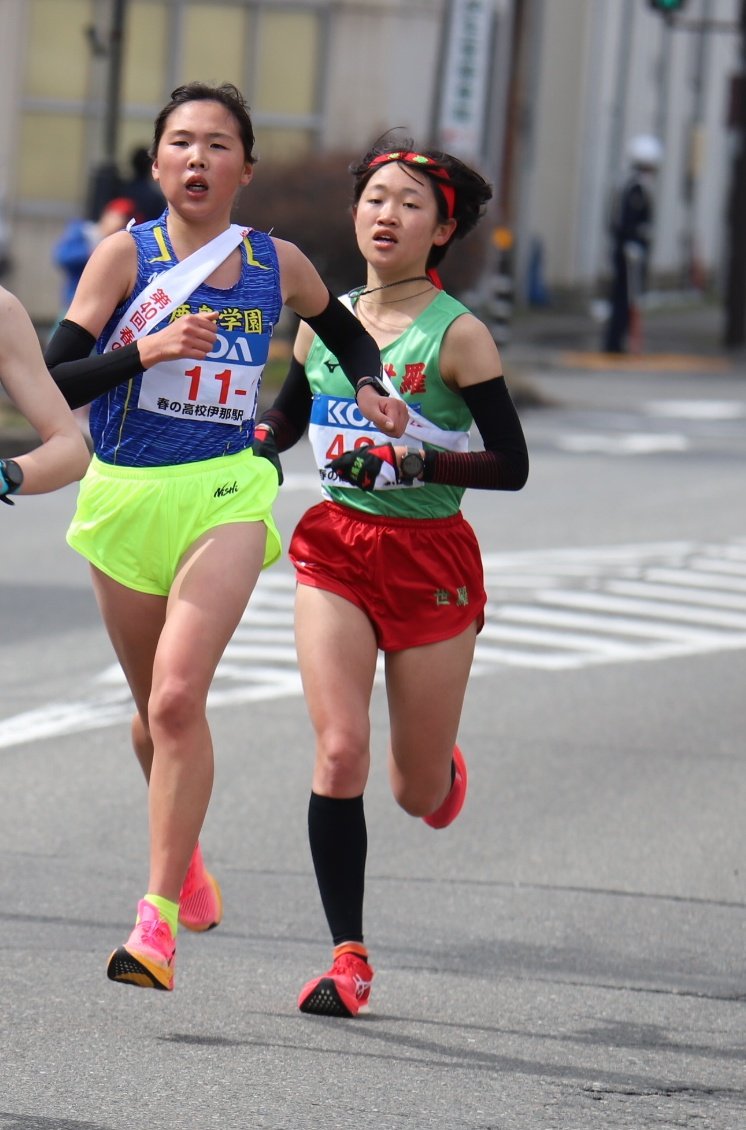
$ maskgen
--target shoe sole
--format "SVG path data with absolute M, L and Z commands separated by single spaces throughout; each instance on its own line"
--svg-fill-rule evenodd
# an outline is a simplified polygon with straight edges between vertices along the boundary
M 112 981 L 137 987 L 168 991 L 172 991 L 174 986 L 174 976 L 172 970 L 165 970 L 144 958 L 137 958 L 127 950 L 125 946 L 120 946 L 110 957 L 107 968 L 107 976 Z
M 203 922 L 185 919 L 179 913 L 179 924 L 192 932 L 206 932 L 215 928 L 219 925 L 222 920 L 223 906 L 221 889 L 217 881 L 212 875 L 207 876 L 217 899 L 218 907 L 218 915 L 216 920 L 206 924 Z
M 334 979 L 330 978 L 322 978 L 305 997 L 299 1000 L 298 1005 L 301 1012 L 311 1014 L 342 1018 L 353 1018 L 362 1010 L 367 1009 L 367 1005 L 359 1006 L 356 1001 L 348 1004 L 339 992 Z

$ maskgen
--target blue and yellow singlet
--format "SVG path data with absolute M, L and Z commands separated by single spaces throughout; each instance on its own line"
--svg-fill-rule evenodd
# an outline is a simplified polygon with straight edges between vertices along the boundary
M 90 428 L 96 456 L 105 463 L 140 467 L 174 465 L 240 452 L 251 443 L 261 374 L 268 356 L 270 340 L 282 308 L 279 269 L 275 247 L 269 235 L 251 229 L 241 245 L 242 269 L 239 281 L 230 289 L 218 289 L 202 284 L 168 318 L 153 324 L 151 332 L 162 329 L 173 319 L 191 313 L 218 311 L 218 336 L 212 353 L 202 361 L 181 360 L 161 363 L 97 398 L 90 407 Z M 165 214 L 158 219 L 129 229 L 137 247 L 137 278 L 133 292 L 114 312 L 97 343 L 97 351 L 102 353 L 114 327 L 137 295 L 158 275 L 178 263 L 169 240 Z

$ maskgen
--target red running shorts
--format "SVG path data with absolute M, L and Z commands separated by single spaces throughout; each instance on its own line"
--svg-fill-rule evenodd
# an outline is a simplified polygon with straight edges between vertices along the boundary
M 476 620 L 478 632 L 483 627 L 486 598 L 481 557 L 475 532 L 460 512 L 446 518 L 426 519 L 397 518 L 365 514 L 325 500 L 310 509 L 300 520 L 290 541 L 289 556 L 295 568 L 298 583 L 333 592 L 363 610 L 374 629 L 380 650 L 395 651 L 429 644 L 455 637 Z

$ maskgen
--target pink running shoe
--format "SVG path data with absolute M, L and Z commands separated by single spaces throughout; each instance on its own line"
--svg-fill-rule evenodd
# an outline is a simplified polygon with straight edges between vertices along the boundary
M 374 971 L 364 958 L 355 953 L 346 952 L 334 959 L 331 969 L 326 973 L 308 982 L 301 991 L 298 1000 L 298 1007 L 302 1012 L 335 1017 L 354 1017 L 361 1011 L 367 1011 Z
M 161 918 L 157 908 L 143 899 L 138 904 L 138 921 L 126 943 L 113 952 L 109 960 L 107 971 L 108 978 L 114 981 L 145 988 L 172 991 L 174 986 L 175 962 L 175 941 L 168 923 Z
M 466 797 L 468 778 L 466 764 L 462 753 L 456 744 L 453 751 L 453 762 L 455 769 L 454 778 L 450 791 L 441 805 L 432 813 L 423 817 L 424 822 L 429 826 L 436 829 L 444 828 L 453 822 L 459 814 L 462 808 Z
M 205 868 L 199 843 L 194 850 L 180 894 L 179 903 L 179 923 L 190 931 L 205 932 L 218 926 L 222 918 L 222 896 L 220 887 L 217 881 Z

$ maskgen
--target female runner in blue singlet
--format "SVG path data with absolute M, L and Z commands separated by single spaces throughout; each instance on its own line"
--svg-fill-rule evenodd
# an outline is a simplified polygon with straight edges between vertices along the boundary
M 95 248 L 69 310 L 48 347 L 47 362 L 72 407 L 93 400 L 89 421 L 95 452 L 67 538 L 90 562 L 99 608 L 134 698 L 133 746 L 149 783 L 150 876 L 130 938 L 110 955 L 107 976 L 116 982 L 166 990 L 173 989 L 177 923 L 199 931 L 218 925 L 222 911 L 220 888 L 203 864 L 198 839 L 210 797 L 213 778 L 213 751 L 205 704 L 216 667 L 242 615 L 261 569 L 277 558 L 281 548 L 270 510 L 278 488 L 278 467 L 253 453 L 254 418 L 262 369 L 283 302 L 308 321 L 339 353 L 363 412 L 391 435 L 402 434 L 402 408 L 386 397 L 377 379 L 381 359 L 374 342 L 328 291 L 312 264 L 294 245 L 255 231 L 230 228 L 230 216 L 237 191 L 252 180 L 254 133 L 245 102 L 236 87 L 192 83 L 178 88 L 155 120 L 152 169 L 168 204 L 161 218 L 109 237 Z M 232 249 L 209 267 L 181 301 L 174 297 L 180 265 L 191 256 L 206 256 L 217 238 L 238 233 Z

